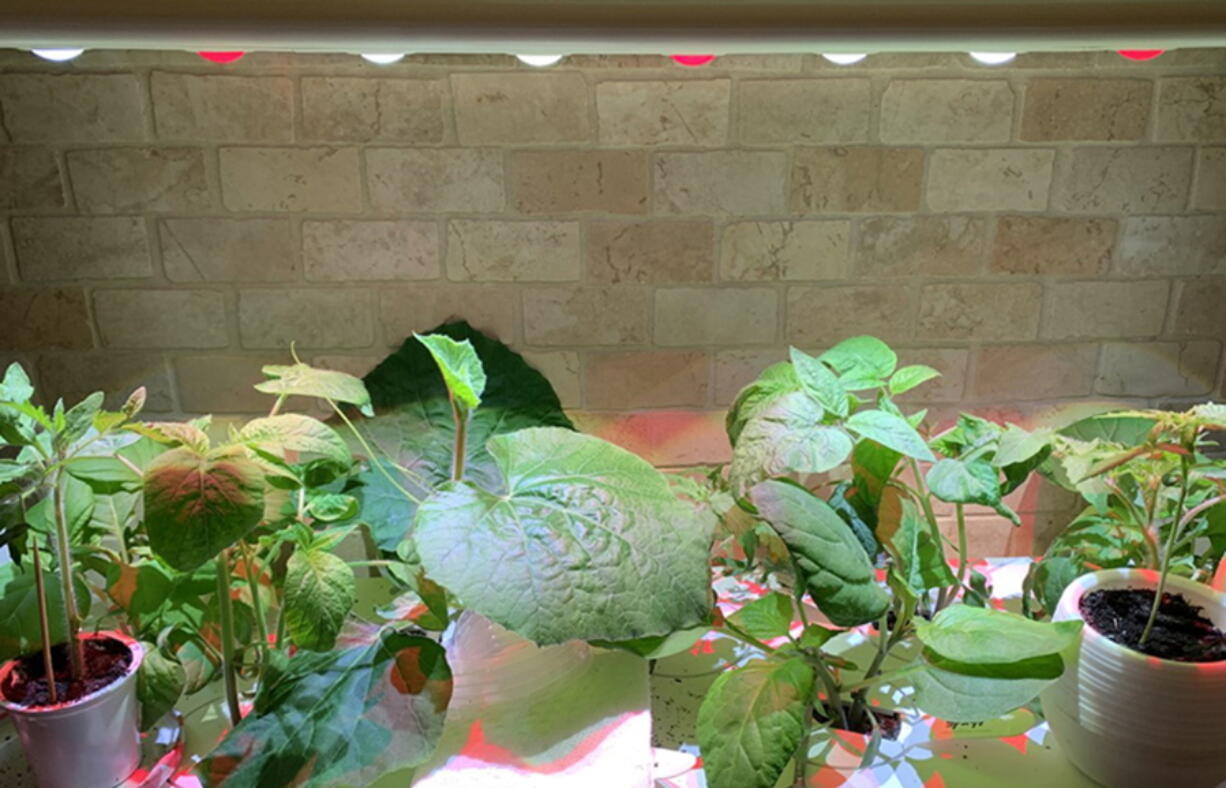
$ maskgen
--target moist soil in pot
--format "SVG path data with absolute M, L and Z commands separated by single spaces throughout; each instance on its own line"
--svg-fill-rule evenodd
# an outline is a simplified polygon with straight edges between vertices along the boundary
M 902 719 L 899 713 L 869 708 L 867 714 L 860 719 L 852 722 L 851 728 L 844 728 L 840 722 L 832 727 L 838 730 L 844 730 L 855 734 L 871 735 L 873 730 L 869 715 L 875 718 L 883 739 L 892 741 L 897 739 L 901 731 Z M 824 724 L 828 721 L 821 708 L 815 708 L 813 712 L 814 719 Z M 852 705 L 844 702 L 842 706 L 844 714 L 850 716 L 852 712 Z
M 85 669 L 83 679 L 68 682 L 68 663 L 67 644 L 59 644 L 52 648 L 53 669 L 55 674 L 58 697 L 56 704 L 51 703 L 48 682 L 45 673 L 42 651 L 18 659 L 16 665 L 6 677 L 0 692 L 7 701 L 29 708 L 47 707 L 71 702 L 105 687 L 125 676 L 133 658 L 129 647 L 123 642 L 110 638 L 89 638 L 82 641 Z
M 1153 628 L 1144 646 L 1139 645 L 1153 602 L 1155 591 L 1151 589 L 1106 589 L 1093 591 L 1083 596 L 1079 605 L 1082 618 L 1096 630 L 1114 642 L 1144 654 L 1164 659 L 1182 662 L 1212 662 L 1226 660 L 1226 635 L 1196 607 L 1180 594 L 1165 593 Z

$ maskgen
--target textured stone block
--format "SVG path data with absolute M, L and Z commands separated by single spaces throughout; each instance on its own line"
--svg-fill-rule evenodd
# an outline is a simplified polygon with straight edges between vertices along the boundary
M 711 222 L 699 220 L 608 221 L 588 222 L 585 234 L 587 276 L 594 281 L 611 284 L 626 283 L 679 283 L 711 281 L 714 277 L 714 229 Z
M 871 84 L 868 79 L 796 79 L 792 80 L 748 80 L 740 82 L 738 88 L 738 125 L 740 141 L 751 144 L 799 143 L 818 144 L 867 142 L 872 108 Z
M 904 212 L 919 210 L 924 166 L 924 152 L 914 148 L 851 147 L 845 148 L 799 148 L 794 155 L 791 183 L 790 206 L 793 211 L 802 213 L 851 212 Z
M 172 212 L 187 212 L 207 210 L 212 202 L 207 181 L 203 151 L 195 148 L 160 148 L 140 149 L 127 148 L 87 151 L 69 151 L 65 157 L 78 208 L 85 213 L 119 213 L 145 211 Z
M 988 231 L 985 219 L 960 216 L 916 216 L 912 217 L 874 217 L 860 223 L 854 267 L 857 277 L 906 276 L 974 276 L 982 271 Z
M 1040 312 L 1041 288 L 1038 284 L 1019 283 L 1015 284 L 941 284 L 925 286 L 921 291 L 919 325 L 919 338 L 931 340 L 956 340 L 1003 341 L 1033 339 L 1036 335 Z
M 1000 216 L 997 221 L 996 232 L 993 242 L 990 268 L 993 273 L 1019 274 L 1093 276 L 1105 273 L 1109 265 L 1118 227 L 1117 220 L 1027 216 Z
M 20 147 L 0 148 L 0 211 L 9 210 L 59 209 L 65 206 L 64 191 L 59 166 L 50 150 L 40 148 Z
M 1009 345 L 981 347 L 974 351 L 973 374 L 970 395 L 973 399 L 995 403 L 1021 400 L 1036 400 L 1089 395 L 1092 389 L 1098 355 L 1098 346 L 1094 344 L 1045 344 L 1041 345 Z
M 303 223 L 303 260 L 307 279 L 317 281 L 409 280 L 438 278 L 441 274 L 438 223 L 430 221 L 309 221 Z
M 587 84 L 581 74 L 572 72 L 536 73 L 503 72 L 470 74 L 458 73 L 450 75 L 459 142 L 464 145 L 477 145 L 511 143 L 539 144 L 588 141 L 594 136 L 588 112 L 589 105 Z
M 776 341 L 779 303 L 777 290 L 767 288 L 739 287 L 734 289 L 720 288 L 660 288 L 655 291 L 654 332 L 655 344 L 661 346 L 728 346 L 765 344 Z
M 574 222 L 453 220 L 448 223 L 446 269 L 448 278 L 454 281 L 568 281 L 580 279 L 580 245 L 578 224 Z
M 929 209 L 936 211 L 972 211 L 1013 210 L 1036 211 L 1046 209 L 1052 180 L 1054 152 L 1049 150 L 1027 149 L 943 149 L 931 153 L 926 195 Z
M 1117 260 L 1117 271 L 1122 274 L 1148 276 L 1176 274 L 1203 274 L 1226 273 L 1226 215 L 1203 215 L 1201 216 L 1137 217 L 1124 220 Z
M 1030 80 L 1027 84 L 1020 136 L 1022 140 L 1039 142 L 1065 140 L 1140 140 L 1144 138 L 1149 119 L 1153 84 L 1150 80 L 1081 78 L 1047 78 Z
M 221 148 L 220 155 L 223 202 L 228 209 L 238 211 L 356 212 L 362 210 L 362 195 L 357 150 L 342 148 Z
M 225 348 L 229 340 L 226 315 L 226 300 L 222 293 L 211 290 L 151 290 L 106 289 L 94 291 L 94 313 L 103 345 L 110 348 Z
M 642 214 L 647 212 L 649 195 L 647 153 L 643 151 L 552 150 L 511 152 L 508 161 L 508 178 L 513 199 L 512 207 L 522 213 L 564 213 L 582 211 L 622 214 Z
M 1041 337 L 1055 339 L 1157 337 L 1162 331 L 1171 285 L 1165 280 L 1130 282 L 1095 281 L 1091 282 L 1072 282 L 1049 285 L 1047 306 L 1041 332 Z
M 53 402 L 58 398 L 63 398 L 66 404 L 71 406 L 95 391 L 102 390 L 106 395 L 104 408 L 118 410 L 135 389 L 142 386 L 146 388 L 145 413 L 164 413 L 175 411 L 175 407 L 167 365 L 160 354 L 114 352 L 110 353 L 86 352 L 74 352 L 40 356 L 38 363 L 40 393 L 44 401 Z
M 1196 188 L 1192 202 L 1192 207 L 1201 210 L 1226 211 L 1226 146 L 1215 148 L 1202 148 L 1200 152 L 1199 171 L 1196 180 Z
M 306 348 L 354 348 L 370 346 L 374 341 L 371 295 L 364 290 L 332 289 L 279 289 L 241 290 L 238 301 L 239 334 L 242 345 L 249 348 L 287 348 L 292 344 Z
M 891 343 L 914 341 L 918 298 L 912 287 L 890 284 L 847 287 L 788 287 L 785 332 L 785 340 L 792 345 L 826 349 L 851 335 L 869 334 Z
M 425 284 L 408 287 L 384 287 L 379 290 L 379 311 L 383 343 L 397 347 L 415 332 L 427 332 L 446 322 L 453 320 L 465 320 L 474 327 L 509 344 L 516 342 L 516 311 L 517 291 L 511 287 L 464 284 Z
M 30 142 L 42 144 L 57 142 L 77 142 L 95 144 L 111 142 L 139 142 L 145 139 L 145 110 L 141 79 L 136 74 L 80 74 L 76 73 L 38 74 L 16 74 L 0 74 L 0 108 L 4 121 L 2 136 L 13 142 Z
M 674 145 L 715 146 L 728 142 L 730 79 L 714 80 L 637 81 L 611 81 L 598 83 L 595 90 L 600 143 L 610 145 Z
M 584 373 L 584 403 L 586 408 L 597 410 L 625 410 L 634 408 L 697 407 L 707 404 L 711 360 L 705 352 L 671 350 L 588 353 Z
M 720 250 L 720 279 L 726 281 L 810 281 L 842 279 L 847 273 L 849 250 L 850 222 L 843 220 L 818 221 L 762 221 L 733 223 L 724 228 Z
M 1226 337 L 1226 309 L 1222 308 L 1226 301 L 1226 278 L 1204 277 L 1180 282 L 1177 286 L 1171 333 L 1181 337 Z
M 730 405 L 744 386 L 755 380 L 768 367 L 776 363 L 787 360 L 787 353 L 782 349 L 742 349 L 717 352 L 714 358 L 714 404 L 721 406 Z
M 581 370 L 582 364 L 579 353 L 571 351 L 550 351 L 532 352 L 523 352 L 524 359 L 547 378 L 558 396 L 563 408 L 569 409 L 579 407 L 582 399 L 581 384 Z
M 1163 79 L 1159 81 L 1157 139 L 1161 141 L 1201 142 L 1226 141 L 1226 76 L 1198 76 L 1194 77 Z
M 163 265 L 168 279 L 174 282 L 233 282 L 292 281 L 299 277 L 300 267 L 290 222 L 286 219 L 167 218 L 159 221 L 158 229 Z
M 442 80 L 375 79 L 334 77 L 304 77 L 301 82 L 303 129 L 306 139 L 349 142 L 390 141 L 418 144 L 436 144 L 445 141 L 449 115 L 447 83 Z
M 644 344 L 650 341 L 649 322 L 650 292 L 642 287 L 557 287 L 528 289 L 523 294 L 524 339 L 528 344 L 550 346 L 623 345 Z
M 1192 177 L 1194 152 L 1192 148 L 1172 147 L 1081 147 L 1066 152 L 1055 190 L 1053 205 L 1059 211 L 1097 213 L 1165 213 L 1181 211 L 1185 206 Z
M 193 75 L 155 71 L 150 77 L 156 131 L 159 139 L 223 142 L 271 143 L 288 142 L 293 138 L 293 83 L 288 77 L 261 77 L 226 75 Z
M 82 217 L 31 217 L 12 219 L 13 239 L 21 278 L 26 281 L 38 281 L 84 279 L 136 279 L 148 277 L 153 274 L 143 219 L 129 217 L 86 218 Z
M 1013 115 L 1014 93 L 1008 82 L 1002 80 L 908 79 L 890 81 L 881 99 L 880 134 L 882 141 L 887 143 L 1006 142 L 1010 139 Z
M 700 411 L 686 409 L 611 413 L 603 412 L 591 413 L 582 411 L 572 414 L 577 427 L 581 432 L 599 437 L 634 453 L 655 466 L 665 468 L 690 468 L 694 466 L 727 463 L 732 454 L 724 427 L 722 410 Z
M 233 413 L 266 415 L 275 398 L 255 390 L 254 385 L 266 379 L 261 370 L 264 365 L 292 363 L 287 353 L 282 354 L 238 355 L 218 354 L 181 356 L 174 360 L 173 365 L 182 410 L 188 414 L 220 414 Z M 285 410 L 296 410 L 296 398 L 291 398 Z
M 498 150 L 464 149 L 373 149 L 366 152 L 367 172 L 372 203 L 377 210 L 391 212 L 501 212 L 505 206 L 503 178 L 503 154 Z
M 94 346 L 84 290 L 77 288 L 0 288 L 0 314 L 5 316 L 5 330 L 0 332 L 0 348 L 7 350 L 87 349 Z
M 749 215 L 778 213 L 784 210 L 784 187 L 787 168 L 787 154 L 775 152 L 719 151 L 702 152 L 656 153 L 654 161 L 654 205 L 657 212 L 678 214 Z
M 1177 343 L 1171 342 L 1155 342 L 1135 344 L 1110 343 L 1103 346 L 1095 389 L 1097 393 L 1110 396 L 1167 397 L 1204 395 L 1212 391 L 1216 383 L 1222 344 L 1215 339 Z

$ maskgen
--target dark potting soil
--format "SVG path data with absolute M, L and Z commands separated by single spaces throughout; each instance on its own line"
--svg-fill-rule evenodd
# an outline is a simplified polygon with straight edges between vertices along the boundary
M 1180 594 L 1165 593 L 1149 637 L 1143 647 L 1138 645 L 1149 615 L 1155 592 L 1149 589 L 1111 589 L 1093 591 L 1083 596 L 1080 603 L 1080 612 L 1087 623 L 1110 640 L 1144 654 L 1180 662 L 1210 662 L 1226 660 L 1226 635 L 1201 613 L 1201 608 L 1191 604 Z
M 843 728 L 840 720 L 833 726 L 839 730 L 847 730 L 853 733 L 868 735 L 872 734 L 872 726 L 869 715 L 876 719 L 877 725 L 881 730 L 882 738 L 891 741 L 896 740 L 901 730 L 901 715 L 896 712 L 887 712 L 882 710 L 869 708 L 868 714 L 857 720 L 851 721 L 851 728 Z M 813 717 L 819 722 L 824 724 L 828 721 L 823 712 L 820 708 L 814 708 Z M 848 703 L 842 703 L 844 714 L 850 716 L 852 712 L 852 706 Z
M 85 676 L 78 681 L 68 682 L 69 669 L 67 643 L 52 647 L 52 658 L 59 704 L 75 700 L 105 687 L 125 675 L 132 660 L 130 648 L 120 641 L 109 638 L 90 638 L 82 642 L 85 670 Z M 31 708 L 52 706 L 42 651 L 18 659 L 16 666 L 6 677 L 0 691 L 6 700 Z

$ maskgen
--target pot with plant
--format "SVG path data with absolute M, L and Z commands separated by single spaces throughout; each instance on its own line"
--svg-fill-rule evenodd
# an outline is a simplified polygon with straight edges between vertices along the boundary
M 1152 410 L 1105 414 L 1078 422 L 1057 435 L 1049 475 L 1082 494 L 1088 505 L 1034 567 L 1027 586 L 1034 608 L 1050 610 L 1055 621 L 1085 621 L 1083 635 L 1067 656 L 1070 670 L 1042 695 L 1043 710 L 1062 749 L 1077 767 L 1101 784 L 1126 788 L 1164 784 L 1197 787 L 1217 786 L 1226 780 L 1226 648 L 1226 597 L 1208 585 L 1226 550 L 1226 462 L 1213 456 L 1209 432 L 1226 429 L 1226 408 L 1208 403 L 1181 413 Z

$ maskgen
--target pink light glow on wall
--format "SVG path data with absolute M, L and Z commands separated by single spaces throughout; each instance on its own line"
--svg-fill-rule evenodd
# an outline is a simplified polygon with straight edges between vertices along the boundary
M 677 64 L 688 67 L 699 67 L 710 63 L 717 57 L 714 55 L 670 55 L 671 59 Z
M 232 63 L 242 58 L 246 53 L 242 51 L 201 51 L 196 53 L 204 59 L 217 64 L 225 64 Z

